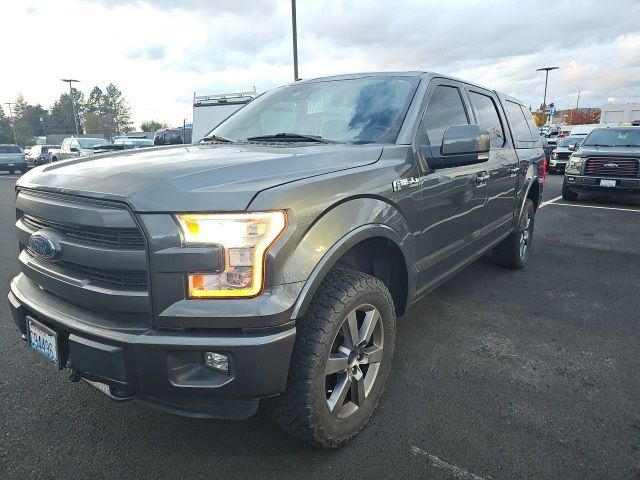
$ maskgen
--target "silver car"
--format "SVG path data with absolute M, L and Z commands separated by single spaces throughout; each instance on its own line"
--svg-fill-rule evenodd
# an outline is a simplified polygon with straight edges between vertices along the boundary
M 27 168 L 27 165 L 24 154 L 20 147 L 14 144 L 2 144 L 0 147 L 0 170 L 5 170 L 14 173 L 18 171 L 22 173 L 26 172 Z

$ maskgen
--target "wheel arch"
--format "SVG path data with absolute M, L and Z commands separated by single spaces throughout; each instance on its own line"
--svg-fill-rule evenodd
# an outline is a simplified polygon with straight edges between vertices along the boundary
M 382 224 L 367 224 L 354 229 L 344 236 L 328 250 L 311 272 L 294 306 L 291 318 L 296 319 L 304 316 L 318 288 L 329 271 L 337 267 L 349 268 L 369 274 L 378 278 L 387 286 L 393 296 L 397 316 L 403 315 L 409 302 L 409 294 L 415 286 L 415 281 L 410 274 L 410 267 L 402 246 L 402 240 L 398 233 L 390 227 Z
M 282 256 L 275 269 L 278 273 L 273 279 L 275 284 L 304 282 L 302 289 L 294 305 L 291 318 L 296 319 L 304 315 L 316 291 L 326 274 L 338 264 L 379 277 L 393 294 L 398 311 L 403 312 L 415 291 L 417 278 L 414 238 L 408 220 L 397 206 L 383 198 L 368 196 L 353 198 L 334 204 L 306 226 L 300 233 L 294 234 L 298 237 L 293 243 L 293 250 Z

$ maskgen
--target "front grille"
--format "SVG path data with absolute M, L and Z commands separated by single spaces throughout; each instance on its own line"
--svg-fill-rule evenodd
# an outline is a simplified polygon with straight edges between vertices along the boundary
M 28 215 L 23 215 L 22 220 L 30 229 L 37 230 L 47 228 L 55 230 L 63 234 L 66 238 L 95 246 L 103 246 L 112 248 L 131 249 L 143 248 L 145 243 L 141 233 L 137 228 L 115 228 L 69 225 L 49 221 Z
M 612 157 L 608 158 L 602 157 L 592 157 L 587 159 L 585 166 L 585 175 L 620 177 L 637 177 L 638 175 L 639 163 L 637 159 L 631 158 L 618 158 Z
M 143 290 L 147 289 L 148 285 L 147 275 L 146 271 L 126 270 L 108 270 L 89 267 L 66 261 L 58 261 L 52 264 L 58 267 L 66 273 L 69 273 L 76 277 L 86 277 L 92 285 L 108 287 L 112 287 L 125 290 Z

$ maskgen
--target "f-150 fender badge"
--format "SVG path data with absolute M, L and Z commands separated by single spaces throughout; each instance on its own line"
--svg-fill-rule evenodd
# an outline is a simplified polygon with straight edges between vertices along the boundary
M 410 178 L 399 179 L 392 182 L 392 187 L 393 191 L 398 191 L 404 188 L 418 186 L 422 180 L 419 178 L 410 177 Z

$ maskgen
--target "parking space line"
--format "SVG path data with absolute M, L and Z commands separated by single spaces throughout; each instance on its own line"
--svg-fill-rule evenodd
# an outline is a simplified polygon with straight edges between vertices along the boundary
M 9 179 L 16 180 L 20 177 L 16 176 L 0 176 L 0 178 L 5 179 Z
M 413 455 L 419 455 L 426 456 L 431 464 L 435 467 L 448 472 L 453 478 L 463 480 L 484 480 L 484 479 L 457 466 L 444 461 L 437 457 L 417 447 L 412 446 L 411 449 Z
M 562 198 L 562 196 L 559 196 L 552 199 L 541 203 L 539 207 L 540 208 L 542 208 L 546 206 L 547 205 L 551 204 L 556 201 Z
M 610 207 L 597 206 L 587 205 L 568 204 L 564 203 L 555 203 L 551 205 L 558 206 L 575 207 L 580 208 L 584 208 L 603 209 L 607 210 L 626 211 L 640 213 L 640 210 L 628 208 Z

